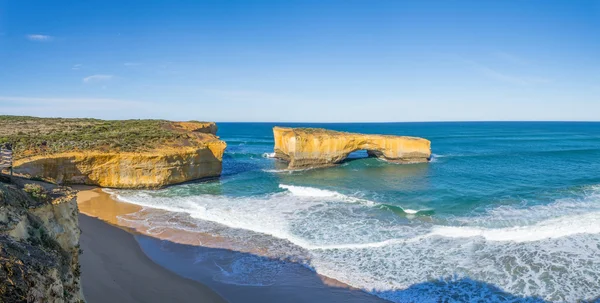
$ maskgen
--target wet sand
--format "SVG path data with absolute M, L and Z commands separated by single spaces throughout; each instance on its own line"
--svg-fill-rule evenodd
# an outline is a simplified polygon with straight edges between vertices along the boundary
M 114 225 L 124 227 L 135 230 L 138 233 L 181 244 L 198 245 L 222 248 L 230 248 L 226 240 L 217 236 L 172 229 L 149 230 L 148 226 L 138 224 L 134 221 L 125 220 L 129 215 L 136 214 L 143 216 L 145 212 L 152 212 L 152 210 L 147 211 L 138 205 L 117 201 L 109 194 L 105 192 L 100 188 L 88 186 L 74 186 L 75 189 L 79 190 L 77 197 L 79 211 L 84 214 L 101 220 Z
M 114 200 L 110 195 L 99 188 L 87 187 L 75 187 L 80 191 L 78 195 L 78 203 L 81 214 L 82 246 L 84 250 L 82 257 L 82 268 L 84 292 L 89 302 L 156 302 L 157 295 L 147 296 L 140 291 L 153 285 L 172 278 L 164 274 L 158 274 L 150 282 L 143 279 L 155 276 L 143 270 L 139 271 L 140 279 L 136 277 L 140 264 L 130 263 L 133 259 L 140 259 L 144 266 L 156 266 L 168 273 L 195 285 L 202 294 L 191 301 L 198 302 L 220 302 L 217 297 L 210 296 L 210 289 L 229 302 L 386 302 L 361 290 L 353 289 L 338 281 L 324 277 L 297 263 L 274 260 L 261 256 L 260 251 L 244 251 L 228 249 L 228 240 L 212 235 L 166 229 L 156 231 L 124 219 L 129 215 L 144 214 L 145 210 L 139 206 Z M 253 260 L 251 264 L 245 264 L 254 268 L 236 281 L 236 274 L 227 270 L 237 263 Z M 253 276 L 271 277 L 270 281 L 263 285 L 253 285 Z M 169 288 L 163 288 L 163 297 L 177 294 Z M 111 292 L 122 297 L 110 300 L 102 295 Z M 174 297 L 161 302 L 189 302 Z M 183 293 L 193 291 L 186 288 Z M 123 276 L 122 271 L 130 273 Z M 189 299 L 195 296 L 185 295 Z
M 210 288 L 192 280 L 181 277 L 151 261 L 143 252 L 132 234 L 118 228 L 109 225 L 97 219 L 80 214 L 79 222 L 82 232 L 80 242 L 83 253 L 80 257 L 84 295 L 88 303 L 103 302 L 221 302 L 227 302 Z

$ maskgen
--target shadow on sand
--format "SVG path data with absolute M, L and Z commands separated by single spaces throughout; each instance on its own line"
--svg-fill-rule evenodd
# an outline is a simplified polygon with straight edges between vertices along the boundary
M 415 284 L 404 290 L 388 291 L 374 291 L 369 294 L 362 290 L 350 288 L 343 284 L 316 274 L 309 266 L 287 261 L 277 260 L 253 254 L 213 248 L 180 244 L 143 235 L 137 235 L 136 239 L 149 258 L 158 264 L 183 276 L 200 282 L 210 287 L 230 302 L 385 302 L 382 298 L 396 302 L 412 302 L 416 303 L 427 302 L 516 302 L 541 303 L 548 302 L 535 297 L 523 297 L 507 293 L 495 285 L 466 278 L 452 278 Z

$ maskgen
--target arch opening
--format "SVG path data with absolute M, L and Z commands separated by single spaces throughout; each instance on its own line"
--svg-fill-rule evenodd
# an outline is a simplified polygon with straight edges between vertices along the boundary
M 362 149 L 358 149 L 349 153 L 344 157 L 336 163 L 340 163 L 352 161 L 364 159 L 375 157 L 379 157 L 383 156 L 383 153 L 379 151 L 374 150 Z
M 369 156 L 367 150 L 357 150 L 348 154 L 345 160 L 355 160 L 359 159 L 368 158 Z

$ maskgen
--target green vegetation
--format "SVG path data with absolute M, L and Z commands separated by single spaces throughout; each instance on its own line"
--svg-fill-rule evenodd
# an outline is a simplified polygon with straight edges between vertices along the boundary
M 188 133 L 175 129 L 171 122 L 163 120 L 109 120 L 87 119 L 43 118 L 20 116 L 0 116 L 0 144 L 6 142 L 12 143 L 14 158 L 18 159 L 31 156 L 83 150 L 127 152 L 128 151 L 147 151 L 163 144 L 182 142 L 189 138 Z
M 302 131 L 308 133 L 333 133 L 338 131 L 336 131 L 330 130 L 322 128 L 296 128 L 297 131 Z
M 347 132 L 337 131 L 321 128 L 294 128 L 294 131 L 301 133 L 310 134 L 317 134 L 330 135 L 349 134 L 351 134 Z
M 29 183 L 24 185 L 24 191 L 28 193 L 31 197 L 40 202 L 45 201 L 48 199 L 48 192 L 41 186 L 37 184 L 33 183 Z
M 36 246 L 40 246 L 44 249 L 47 249 L 59 252 L 63 251 L 60 246 L 56 240 L 50 235 L 44 226 L 33 216 L 29 216 L 30 224 L 27 231 L 28 233 L 28 240 L 30 244 Z M 69 260 L 64 260 L 66 264 Z

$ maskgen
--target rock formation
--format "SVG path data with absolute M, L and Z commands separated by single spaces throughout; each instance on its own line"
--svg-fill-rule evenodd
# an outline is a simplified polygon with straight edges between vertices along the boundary
M 177 122 L 146 120 L 138 120 L 147 122 L 151 126 L 134 124 L 142 130 L 133 132 L 129 131 L 130 127 L 116 125 L 113 121 L 98 131 L 97 139 L 95 133 L 87 128 L 99 126 L 84 125 L 82 130 L 76 129 L 79 133 L 75 135 L 58 131 L 43 136 L 39 141 L 47 137 L 51 138 L 44 145 L 25 148 L 15 145 L 21 150 L 15 149 L 14 173 L 31 178 L 38 178 L 55 184 L 83 184 L 117 188 L 158 188 L 168 185 L 199 179 L 220 176 L 222 168 L 222 156 L 227 144 L 215 135 L 217 130 L 215 123 L 192 122 Z M 76 147 L 68 151 L 61 147 L 67 144 L 72 144 Z M 111 136 L 113 130 L 124 134 L 115 138 Z M 74 137 L 78 139 L 69 140 L 58 136 Z M 44 119 L 40 119 L 38 123 L 45 123 Z M 125 120 L 124 123 L 134 123 Z M 78 125 L 84 122 L 78 121 Z
M 52 183 L 61 184 L 85 184 L 116 188 L 158 188 L 168 185 L 204 178 L 220 176 L 222 168 L 222 157 L 225 146 L 224 142 L 217 140 L 202 146 L 179 148 L 166 148 L 152 152 L 139 153 L 129 152 L 122 153 L 100 152 L 74 152 L 32 157 L 15 161 L 14 172 L 33 178 L 39 178 Z
M 386 135 L 374 135 L 342 132 L 313 128 L 297 128 L 273 127 L 275 145 L 274 149 L 275 157 L 289 162 L 288 168 L 303 168 L 333 165 L 346 159 L 350 153 L 359 150 L 367 150 L 369 156 L 376 157 L 390 161 L 402 163 L 409 163 L 426 162 L 431 158 L 430 141 L 425 139 L 413 137 Z
M 84 302 L 80 280 L 79 245 L 78 209 L 74 192 L 68 188 L 47 189 L 45 184 L 15 179 L 15 183 L 0 180 L 0 302 Z

